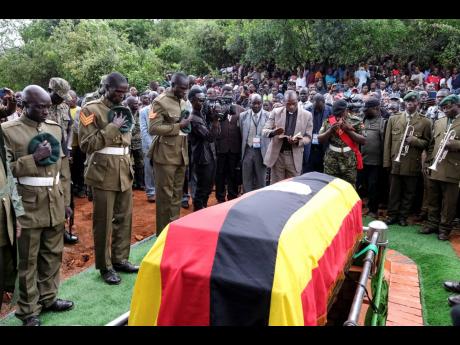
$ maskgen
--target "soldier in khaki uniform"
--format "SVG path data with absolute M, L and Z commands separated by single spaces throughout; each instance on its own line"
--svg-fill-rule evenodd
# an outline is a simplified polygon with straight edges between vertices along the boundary
M 96 266 L 105 282 L 109 284 L 118 284 L 122 281 L 116 271 L 131 273 L 138 271 L 138 266 L 134 266 L 128 261 L 130 250 L 130 242 L 132 226 L 132 193 L 133 173 L 129 150 L 129 146 L 131 142 L 132 116 L 128 108 L 120 107 L 124 95 L 128 90 L 128 83 L 125 77 L 114 71 L 106 79 L 106 92 L 104 96 L 97 100 L 88 103 L 80 110 L 79 136 L 80 146 L 83 152 L 90 156 L 85 174 L 85 183 L 93 188 L 93 229 Z
M 149 155 L 152 159 L 155 176 L 155 180 L 156 200 L 157 204 L 156 211 L 156 233 L 158 237 L 161 232 L 168 223 L 179 218 L 183 184 L 185 176 L 186 167 L 189 163 L 187 135 L 182 130 L 190 126 L 190 118 L 185 119 L 181 119 L 181 115 L 185 109 L 186 103 L 183 99 L 188 87 L 188 80 L 187 76 L 181 73 L 175 73 L 171 79 L 172 87 L 163 93 L 154 100 L 149 111 L 149 134 L 156 136 L 153 140 Z
M 439 231 L 438 240 L 447 240 L 452 228 L 452 222 L 456 214 L 456 208 L 459 191 L 458 185 L 460 181 L 460 110 L 459 106 L 460 100 L 459 96 L 455 95 L 450 95 L 443 99 L 439 104 L 446 116 L 436 121 L 434 126 L 433 137 L 428 148 L 428 166 L 432 164 L 440 148 L 441 142 L 444 139 L 448 129 L 455 131 L 454 139 L 447 142 L 445 147 L 446 155 L 436 166 L 436 170 L 428 169 L 428 219 L 419 233 L 426 234 Z
M 70 214 L 70 195 L 62 186 L 66 181 L 61 162 L 64 155 L 61 148 L 62 132 L 59 124 L 46 119 L 51 102 L 49 95 L 40 86 L 32 85 L 24 88 L 24 111 L 19 119 L 2 124 L 7 155 L 13 175 L 16 179 L 18 193 L 22 198 L 25 214 L 18 218 L 22 231 L 18 240 L 19 262 L 18 268 L 19 280 L 19 297 L 16 315 L 26 325 L 40 325 L 38 316 L 42 310 L 63 311 L 73 308 L 73 302 L 56 298 L 59 282 L 59 272 L 62 259 L 64 221 Z
M 6 159 L 6 154 L 3 137 L 3 133 L 0 126 L 0 311 L 2 306 L 4 291 L 13 293 L 17 272 L 17 243 L 16 238 L 20 231 L 20 226 L 15 218 L 24 215 L 24 210 L 13 179 L 9 165 Z M 14 107 L 9 108 L 0 104 L 0 119 L 8 116 L 14 111 Z M 6 97 L 8 103 L 15 104 L 14 98 L 10 92 Z
M 63 101 L 70 101 L 72 98 L 69 93 L 70 89 L 69 83 L 64 79 L 55 77 L 50 79 L 48 89 L 52 103 L 51 107 L 49 109 L 48 120 L 52 120 L 60 125 L 62 130 L 62 149 L 65 155 L 62 159 L 62 170 L 66 181 L 67 181 L 63 187 L 66 193 L 71 193 L 71 173 L 70 169 L 69 158 L 72 142 L 72 127 L 73 121 L 70 114 L 70 107 Z M 65 230 L 64 233 L 64 243 L 71 244 L 78 242 L 78 237 Z
M 422 169 L 421 158 L 423 150 L 427 148 L 428 144 L 431 139 L 431 121 L 417 112 L 419 96 L 417 92 L 410 92 L 404 98 L 406 105 L 406 112 L 398 113 L 389 118 L 385 135 L 383 168 L 391 168 L 390 175 L 390 187 L 388 207 L 388 215 L 387 224 L 393 224 L 398 223 L 403 226 L 407 226 L 407 218 L 414 202 L 417 182 L 417 178 L 420 174 Z M 404 145 L 409 145 L 408 153 L 400 156 L 400 162 L 394 162 L 398 155 L 405 131 L 406 127 L 408 123 L 413 126 L 414 132 L 412 136 L 407 135 L 407 137 Z

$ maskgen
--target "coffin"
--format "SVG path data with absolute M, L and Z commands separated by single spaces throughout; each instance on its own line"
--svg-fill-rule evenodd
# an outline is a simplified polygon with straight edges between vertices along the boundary
M 142 262 L 133 292 L 128 325 L 203 325 L 259 326 L 264 325 L 320 325 L 326 322 L 328 308 L 335 292 L 343 279 L 344 271 L 350 263 L 350 259 L 362 236 L 362 216 L 361 201 L 351 184 L 328 175 L 314 172 L 297 177 L 245 194 L 240 198 L 195 212 L 173 222 L 166 227 Z

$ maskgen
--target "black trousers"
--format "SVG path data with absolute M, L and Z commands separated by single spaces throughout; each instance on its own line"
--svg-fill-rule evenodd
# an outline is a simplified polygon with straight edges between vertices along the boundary
M 140 188 L 145 186 L 144 177 L 144 158 L 143 154 L 142 149 L 135 149 L 137 150 L 132 150 L 132 155 L 134 163 L 134 182 L 133 184 L 135 188 Z
M 381 178 L 382 167 L 377 165 L 366 165 L 365 163 L 363 170 L 358 172 L 359 177 L 358 178 L 365 191 L 365 195 L 366 195 L 368 199 L 367 206 L 370 212 L 378 213 L 378 206 L 380 198 L 379 191 L 379 186 Z
M 215 167 L 216 165 L 213 159 L 209 164 L 194 164 L 192 168 L 192 173 L 196 181 L 196 189 L 193 198 L 193 210 L 195 211 L 207 207 L 208 198 L 211 193 L 214 180 L 215 172 Z
M 229 200 L 237 198 L 238 194 L 238 179 L 237 172 L 236 168 L 240 160 L 240 153 L 233 153 L 230 152 L 226 153 L 219 153 L 217 156 L 217 160 L 216 175 L 215 179 L 216 183 L 216 197 L 219 202 L 226 202 L 226 193 L 228 201 Z
M 321 172 L 321 174 L 324 170 L 324 152 L 321 147 L 321 145 L 313 145 L 312 143 L 311 147 L 310 154 L 308 161 L 303 160 L 302 170 L 302 174 L 304 173 L 316 171 L 317 172 Z
M 407 218 L 411 211 L 414 201 L 416 193 L 417 182 L 418 176 L 404 176 L 400 175 L 390 174 L 391 178 L 390 192 L 389 196 L 388 211 L 388 216 L 393 217 Z
M 84 163 L 86 159 L 86 153 L 82 152 L 79 146 L 72 146 L 72 162 L 70 166 L 71 170 L 71 178 L 73 185 L 76 190 L 84 190 Z

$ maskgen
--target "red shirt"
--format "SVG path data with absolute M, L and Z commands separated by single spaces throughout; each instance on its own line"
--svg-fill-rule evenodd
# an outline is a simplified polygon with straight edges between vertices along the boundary
M 429 75 L 427 79 L 427 83 L 434 83 L 435 85 L 436 90 L 440 89 L 439 88 L 439 83 L 441 79 L 439 76 Z

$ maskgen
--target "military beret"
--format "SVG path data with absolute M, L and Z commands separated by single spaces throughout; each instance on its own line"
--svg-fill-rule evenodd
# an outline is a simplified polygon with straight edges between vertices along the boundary
M 39 144 L 46 140 L 51 146 L 51 154 L 50 156 L 39 161 L 36 163 L 40 166 L 47 166 L 55 163 L 59 160 L 60 156 L 61 149 L 61 145 L 59 142 L 52 134 L 44 132 L 39 134 L 33 138 L 30 142 L 28 146 L 28 153 L 33 154 L 37 148 Z
M 460 103 L 460 97 L 457 95 L 452 94 L 444 98 L 439 104 L 440 107 L 450 104 L 456 104 Z
M 404 96 L 403 100 L 406 101 L 410 101 L 414 100 L 414 99 L 418 101 L 420 97 L 418 93 L 419 92 L 415 92 L 414 91 L 410 92 L 406 95 Z
M 50 89 L 54 91 L 62 98 L 66 101 L 70 101 L 73 99 L 72 98 L 69 93 L 70 89 L 70 86 L 68 82 L 61 78 L 55 77 L 50 79 L 49 84 L 49 89 Z
M 372 97 L 365 101 L 363 110 L 365 110 L 369 108 L 380 106 L 380 101 L 376 98 Z
M 347 108 L 347 104 L 348 104 L 345 100 L 341 99 L 334 102 L 332 106 L 332 110 L 333 114 L 339 114 L 346 110 Z
M 124 106 L 114 106 L 109 110 L 108 114 L 108 118 L 109 122 L 112 122 L 115 115 L 121 115 L 125 116 L 126 120 L 124 124 L 119 129 L 121 133 L 126 133 L 131 130 L 134 126 L 134 121 L 133 116 L 129 108 Z

